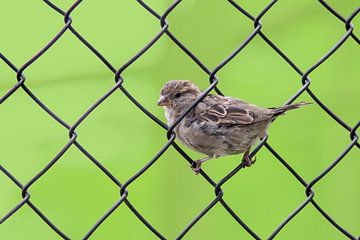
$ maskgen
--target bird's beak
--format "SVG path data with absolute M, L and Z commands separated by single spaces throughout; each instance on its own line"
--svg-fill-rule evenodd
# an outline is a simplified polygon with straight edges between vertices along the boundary
M 158 106 L 167 106 L 169 104 L 166 98 L 167 97 L 161 96 L 160 97 L 157 103 Z

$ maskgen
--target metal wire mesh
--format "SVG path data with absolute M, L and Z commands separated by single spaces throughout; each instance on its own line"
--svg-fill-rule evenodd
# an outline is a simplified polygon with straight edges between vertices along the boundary
M 339 156 L 325 169 L 316 177 L 308 183 L 279 155 L 274 148 L 267 143 L 267 137 L 264 138 L 251 154 L 252 157 L 263 147 L 267 148 L 294 177 L 304 186 L 306 197 L 302 203 L 281 222 L 267 239 L 274 239 L 281 230 L 301 211 L 310 203 L 327 221 L 347 238 L 355 240 L 360 238 L 344 228 L 323 210 L 319 204 L 315 201 L 313 187 L 326 175 L 353 149 L 360 148 L 357 131 L 360 125 L 360 121 L 354 126 L 350 126 L 328 108 L 310 89 L 311 80 L 308 76 L 337 51 L 341 48 L 345 41 L 354 41 L 360 45 L 360 39 L 354 34 L 352 21 L 360 11 L 360 7 L 356 9 L 347 18 L 342 16 L 325 1 L 319 0 L 320 4 L 340 21 L 344 23 L 345 33 L 330 50 L 308 69 L 302 70 L 262 32 L 261 18 L 270 11 L 277 1 L 273 0 L 256 16 L 252 15 L 233 0 L 227 1 L 242 14 L 252 21 L 254 25 L 254 29 L 248 37 L 225 59 L 212 70 L 203 64 L 169 29 L 168 17 L 182 1 L 178 0 L 174 1 L 162 15 L 158 13 L 143 1 L 137 0 L 138 4 L 159 21 L 161 29 L 137 54 L 127 61 L 124 65 L 117 69 L 92 45 L 72 26 L 71 14 L 83 0 L 76 0 L 66 12 L 48 0 L 43 0 L 46 4 L 64 18 L 65 25 L 59 31 L 38 53 L 18 68 L 5 56 L 0 53 L 0 58 L 16 73 L 17 83 L 4 95 L 0 99 L 0 105 L 16 92 L 21 89 L 55 121 L 63 127 L 68 130 L 69 141 L 45 167 L 28 182 L 21 184 L 15 176 L 6 169 L 0 165 L 0 171 L 12 181 L 22 191 L 22 200 L 10 211 L 0 219 L 1 225 L 26 204 L 55 232 L 64 239 L 71 239 L 30 200 L 30 187 L 46 174 L 73 144 L 118 187 L 120 192 L 120 197 L 113 205 L 88 231 L 82 238 L 87 240 L 121 204 L 125 204 L 146 227 L 159 239 L 168 239 L 144 217 L 128 199 L 128 187 L 155 163 L 163 153 L 172 146 L 181 154 L 186 161 L 192 164 L 192 160 L 174 141 L 175 137 L 174 128 L 191 109 L 211 91 L 215 90 L 219 95 L 223 93 L 217 88 L 218 80 L 216 74 L 248 45 L 257 35 L 276 52 L 302 78 L 302 87 L 296 91 L 285 104 L 290 104 L 303 94 L 308 94 L 328 115 L 348 132 L 351 141 Z M 168 141 L 149 162 L 134 175 L 128 179 L 123 184 L 115 177 L 78 142 L 76 130 L 81 124 L 94 110 L 116 91 L 120 91 L 137 107 L 147 116 L 166 131 Z M 115 85 L 83 113 L 79 119 L 72 125 L 68 124 L 42 102 L 26 85 L 26 79 L 23 73 L 59 40 L 67 30 L 69 31 L 91 51 L 114 75 Z M 135 99 L 123 85 L 124 80 L 121 74 L 136 61 L 158 41 L 165 36 L 169 37 L 196 65 L 209 75 L 210 84 L 193 105 L 178 118 L 172 126 L 168 126 L 158 119 Z M 215 197 L 178 235 L 176 239 L 182 239 L 200 219 L 219 202 L 230 215 L 248 234 L 249 238 L 261 239 L 256 232 L 251 229 L 222 197 L 224 193 L 221 187 L 244 167 L 243 162 L 217 183 L 207 174 L 201 170 L 200 174 L 214 189 Z

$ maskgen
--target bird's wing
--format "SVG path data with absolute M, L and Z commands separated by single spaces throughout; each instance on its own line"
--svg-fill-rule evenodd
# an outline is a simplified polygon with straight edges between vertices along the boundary
M 196 111 L 198 118 L 204 121 L 211 122 L 221 125 L 248 125 L 253 123 L 262 121 L 267 120 L 271 118 L 271 114 L 270 110 L 251 105 L 238 99 L 228 97 L 224 97 L 216 95 L 209 95 L 202 102 L 198 104 Z

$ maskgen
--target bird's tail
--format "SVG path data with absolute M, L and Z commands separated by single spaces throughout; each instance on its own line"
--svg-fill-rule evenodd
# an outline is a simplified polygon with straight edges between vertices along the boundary
M 304 102 L 300 102 L 298 103 L 287 105 L 280 107 L 274 108 L 270 108 L 274 110 L 274 116 L 283 115 L 286 111 L 294 109 L 296 109 L 305 105 L 312 104 L 310 103 Z

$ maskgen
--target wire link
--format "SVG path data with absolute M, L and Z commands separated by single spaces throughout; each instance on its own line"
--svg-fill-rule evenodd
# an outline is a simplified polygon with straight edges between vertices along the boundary
M 69 140 L 63 148 L 29 181 L 23 185 L 17 178 L 0 164 L 0 171 L 16 185 L 21 191 L 21 201 L 0 219 L 0 225 L 6 221 L 25 205 L 29 206 L 49 227 L 63 239 L 71 239 L 64 231 L 59 229 L 54 222 L 47 217 L 40 209 L 31 202 L 30 188 L 51 169 L 61 158 L 69 148 L 73 145 L 117 186 L 119 190 L 119 198 L 93 225 L 84 235 L 82 239 L 89 239 L 92 235 L 123 202 L 139 220 L 159 239 L 166 239 L 136 208 L 128 199 L 130 193 L 128 187 L 144 173 L 150 169 L 171 146 L 188 162 L 192 165 L 193 161 L 175 142 L 176 135 L 174 129 L 185 116 L 189 112 L 208 94 L 213 90 L 222 95 L 221 91 L 217 87 L 219 80 L 216 74 L 241 52 L 255 37 L 259 37 L 267 44 L 299 75 L 302 86 L 293 94 L 285 104 L 290 104 L 306 92 L 321 108 L 327 115 L 349 132 L 350 141 L 346 148 L 338 156 L 334 161 L 308 184 L 268 142 L 268 136 L 261 140 L 249 156 L 252 157 L 264 147 L 295 177 L 304 188 L 305 192 L 305 198 L 274 230 L 266 239 L 274 239 L 281 230 L 300 212 L 310 203 L 326 220 L 348 239 L 356 240 L 360 238 L 349 232 L 321 208 L 314 198 L 315 194 L 314 186 L 337 166 L 354 147 L 360 148 L 358 132 L 360 121 L 352 127 L 343 120 L 321 101 L 310 88 L 311 80 L 309 75 L 318 68 L 347 41 L 351 39 L 360 44 L 359 38 L 354 32 L 354 26 L 352 20 L 360 13 L 360 6 L 356 9 L 346 18 L 341 15 L 324 0 L 319 0 L 320 5 L 340 21 L 344 23 L 345 32 L 333 47 L 307 70 L 303 71 L 277 46 L 262 31 L 263 26 L 261 22 L 262 17 L 276 4 L 277 0 L 272 0 L 257 16 L 253 16 L 233 0 L 227 0 L 238 12 L 253 22 L 254 29 L 244 41 L 227 57 L 211 70 L 182 43 L 169 29 L 170 24 L 167 19 L 183 0 L 175 0 L 162 15 L 158 13 L 142 0 L 137 0 L 138 5 L 159 21 L 160 31 L 137 53 L 120 67 L 116 68 L 88 41 L 72 26 L 71 13 L 77 9 L 83 1 L 77 0 L 65 11 L 49 0 L 44 0 L 45 4 L 62 16 L 65 24 L 51 40 L 31 58 L 18 68 L 6 57 L 0 53 L 0 59 L 11 69 L 16 73 L 17 82 L 0 99 L 0 105 L 15 93 L 21 89 L 55 121 L 68 131 Z M 66 31 L 70 31 L 74 37 L 84 44 L 114 75 L 115 83 L 105 94 L 94 103 L 71 125 L 63 120 L 40 100 L 26 85 L 25 71 L 54 45 L 63 35 Z M 140 169 L 123 184 L 85 148 L 78 142 L 76 130 L 84 120 L 117 90 L 125 96 L 150 119 L 166 131 L 167 142 L 145 166 Z M 208 75 L 210 84 L 194 103 L 176 119 L 173 125 L 168 126 L 149 111 L 123 86 L 124 79 L 121 74 L 162 38 L 167 37 L 177 46 L 203 71 Z M 215 198 L 197 215 L 188 223 L 175 239 L 181 239 L 219 202 L 229 214 L 248 234 L 251 239 L 261 239 L 255 231 L 247 225 L 223 198 L 225 192 L 220 188 L 244 167 L 244 163 L 241 163 L 217 183 L 206 172 L 201 169 L 200 174 L 214 189 Z

